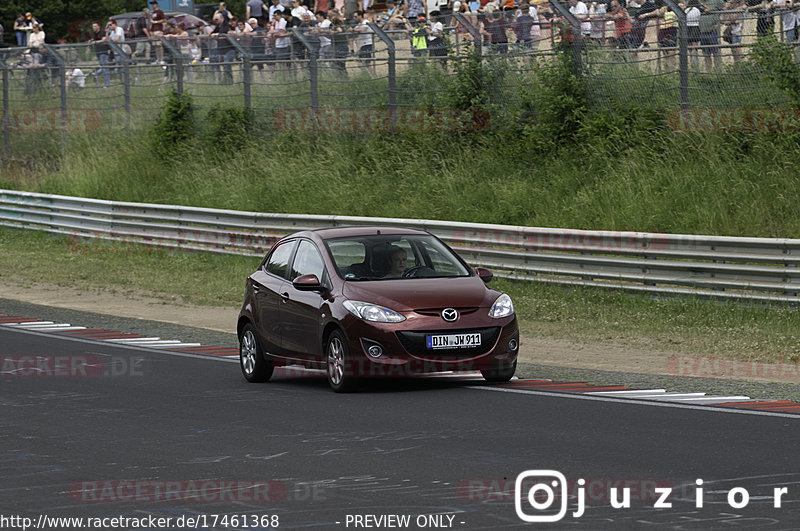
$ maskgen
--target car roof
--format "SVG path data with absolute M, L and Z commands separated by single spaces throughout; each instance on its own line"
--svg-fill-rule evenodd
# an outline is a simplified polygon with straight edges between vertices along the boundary
M 339 227 L 319 229 L 312 231 L 322 239 L 328 239 L 344 237 L 353 237 L 377 235 L 379 231 L 381 235 L 399 235 L 403 234 L 416 235 L 429 235 L 428 232 L 418 229 L 398 227 L 382 226 L 351 226 L 347 227 Z

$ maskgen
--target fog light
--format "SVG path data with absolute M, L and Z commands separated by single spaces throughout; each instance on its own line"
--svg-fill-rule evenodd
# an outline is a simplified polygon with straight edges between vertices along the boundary
M 369 347 L 367 351 L 368 355 L 374 358 L 378 358 L 382 356 L 383 352 L 382 348 L 377 345 L 373 345 Z
M 513 338 L 511 339 L 510 339 L 508 343 L 508 347 L 509 351 L 513 351 L 512 352 L 517 350 L 519 345 L 517 339 Z

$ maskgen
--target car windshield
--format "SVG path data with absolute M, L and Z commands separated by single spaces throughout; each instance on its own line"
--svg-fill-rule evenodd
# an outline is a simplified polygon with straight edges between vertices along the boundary
M 360 281 L 428 277 L 460 277 L 469 276 L 470 272 L 452 251 L 431 235 L 380 235 L 374 235 L 326 239 L 326 244 L 340 276 L 349 281 Z

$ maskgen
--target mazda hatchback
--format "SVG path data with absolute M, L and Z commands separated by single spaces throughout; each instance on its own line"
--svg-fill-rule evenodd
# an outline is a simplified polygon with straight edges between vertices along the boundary
M 337 392 L 353 390 L 360 377 L 395 377 L 445 371 L 480 371 L 487 381 L 507 381 L 514 375 L 519 347 L 519 331 L 511 297 L 486 286 L 493 274 L 484 268 L 473 269 L 441 240 L 425 231 L 384 227 L 350 227 L 298 232 L 278 240 L 257 269 L 247 278 L 243 305 L 238 320 L 241 371 L 249 382 L 269 381 L 275 366 L 296 365 L 325 370 L 330 386 Z

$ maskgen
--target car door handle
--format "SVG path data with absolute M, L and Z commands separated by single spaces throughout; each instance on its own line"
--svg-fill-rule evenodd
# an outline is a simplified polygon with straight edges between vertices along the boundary
M 290 297 L 288 292 L 285 292 L 281 294 L 282 301 L 285 303 L 289 301 Z
M 257 293 L 260 291 L 260 287 L 258 285 L 254 284 L 253 286 L 253 290 L 256 294 Z

